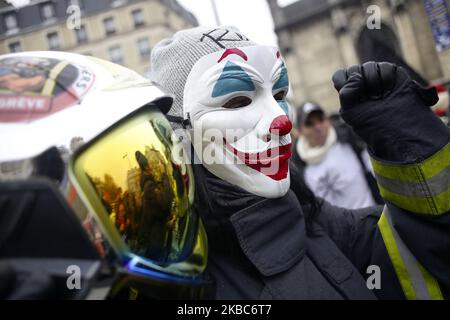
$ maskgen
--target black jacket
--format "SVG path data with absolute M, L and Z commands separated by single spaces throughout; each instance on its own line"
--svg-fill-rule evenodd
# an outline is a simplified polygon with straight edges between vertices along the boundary
M 288 192 L 284 197 L 276 199 L 266 199 L 252 196 L 239 189 L 226 187 L 226 183 L 215 181 L 208 176 L 207 186 L 210 191 L 212 210 L 204 216 L 210 246 L 208 267 L 216 282 L 216 299 L 376 299 L 375 295 L 366 288 L 366 282 L 360 272 L 343 253 L 338 244 L 345 246 L 344 231 L 344 222 L 335 224 L 326 218 L 326 229 L 315 223 L 307 236 L 304 214 L 299 202 L 293 191 Z M 342 210 L 323 203 L 321 215 L 330 215 L 333 219 L 337 219 Z M 377 221 L 380 210 L 365 210 L 360 213 L 369 219 L 372 214 Z M 334 225 L 340 230 L 332 230 L 331 234 L 336 236 L 336 242 L 331 237 L 328 228 Z
M 364 161 L 362 153 L 366 150 L 366 145 L 353 131 L 340 117 L 333 117 L 331 120 L 332 124 L 336 131 L 338 141 L 349 145 L 357 158 L 363 172 L 365 180 L 368 186 L 375 203 L 380 204 L 385 204 L 379 192 L 376 181 L 370 169 Z M 297 141 L 294 141 L 292 149 L 292 156 L 291 160 L 297 167 L 301 173 L 302 178 L 304 178 L 304 172 L 307 165 L 300 157 L 296 149 L 296 145 Z
M 200 208 L 208 235 L 209 251 L 208 268 L 216 282 L 216 299 L 405 299 L 401 285 L 393 267 L 377 224 L 383 208 L 379 206 L 358 210 L 348 210 L 333 206 L 322 200 L 318 200 L 320 204 L 320 213 L 313 218 L 304 213 L 309 210 L 308 206 L 301 206 L 297 194 L 291 190 L 283 198 L 267 199 L 252 195 L 213 176 L 200 166 L 196 166 L 196 177 L 198 181 L 199 195 L 204 197 Z M 372 273 L 368 267 L 374 265 L 380 268 L 380 289 L 368 290 L 367 279 Z M 444 297 L 448 297 L 449 275 L 447 271 L 443 276 L 446 280 L 440 284 Z M 428 245 L 432 247 L 443 240 L 449 245 L 449 235 L 434 238 Z M 411 228 L 428 228 L 419 225 L 422 221 L 417 221 Z M 431 234 L 436 232 L 433 226 L 428 226 Z M 419 249 L 421 240 L 417 239 L 415 243 Z

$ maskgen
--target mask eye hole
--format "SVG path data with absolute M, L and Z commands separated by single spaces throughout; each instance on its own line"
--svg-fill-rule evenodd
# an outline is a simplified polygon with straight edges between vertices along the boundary
M 278 101 L 284 100 L 286 98 L 287 92 L 285 91 L 281 91 L 273 95 L 274 99 Z
M 223 108 L 232 109 L 234 109 L 244 107 L 249 105 L 253 101 L 249 98 L 244 96 L 237 96 L 239 97 L 235 97 L 227 101 L 223 106 Z

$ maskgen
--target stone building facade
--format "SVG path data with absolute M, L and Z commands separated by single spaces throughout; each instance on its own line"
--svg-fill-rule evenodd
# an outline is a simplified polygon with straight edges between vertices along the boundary
M 283 8 L 279 7 L 276 0 L 267 0 L 272 13 L 280 46 L 288 67 L 294 105 L 298 106 L 303 100 L 312 100 L 321 104 L 329 111 L 336 111 L 338 107 L 338 97 L 332 85 L 331 77 L 335 70 L 365 61 L 381 59 L 394 62 L 403 66 L 417 79 L 423 83 L 448 83 L 450 76 L 450 48 L 438 52 L 424 4 L 424 0 L 378 0 L 372 1 L 350 0 L 303 0 L 295 2 Z M 380 14 L 380 29 L 368 29 L 367 24 L 374 14 L 369 7 L 375 5 Z
M 198 25 L 196 18 L 175 0 L 43 0 L 31 0 L 29 5 L 19 8 L 15 8 L 4 1 L 0 1 L 0 54 L 19 51 L 56 50 L 72 52 L 90 55 L 119 63 L 147 76 L 149 70 L 149 57 L 151 49 L 158 41 L 169 36 L 178 30 Z M 74 11 L 67 8 L 74 5 L 79 7 L 80 20 L 79 29 L 74 29 L 69 26 L 74 23 L 73 16 Z

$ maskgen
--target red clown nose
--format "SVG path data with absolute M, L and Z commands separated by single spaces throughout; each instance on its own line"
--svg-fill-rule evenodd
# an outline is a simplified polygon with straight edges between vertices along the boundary
M 283 115 L 276 117 L 272 122 L 268 131 L 272 134 L 276 135 L 281 136 L 289 134 L 292 128 L 292 124 L 288 117 L 286 115 Z

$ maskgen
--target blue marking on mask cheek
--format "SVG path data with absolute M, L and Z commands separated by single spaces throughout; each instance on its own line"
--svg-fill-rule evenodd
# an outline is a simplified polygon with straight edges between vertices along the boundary
M 249 75 L 240 67 L 232 62 L 228 61 L 223 70 L 221 75 L 214 86 L 212 93 L 212 97 L 218 97 L 223 96 L 230 93 L 240 91 L 254 91 L 255 87 Z
M 284 100 L 279 100 L 281 101 L 277 101 L 278 104 L 285 113 L 287 116 L 289 112 L 289 110 L 288 103 Z
M 280 74 L 279 80 L 278 78 L 277 82 L 274 84 L 273 89 L 274 90 L 280 89 L 282 88 L 286 88 L 289 86 L 289 82 L 287 70 L 283 62 L 281 69 Z

